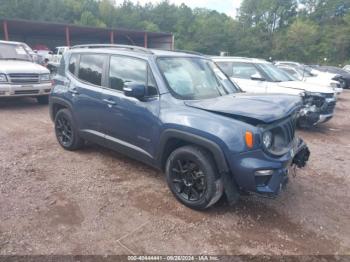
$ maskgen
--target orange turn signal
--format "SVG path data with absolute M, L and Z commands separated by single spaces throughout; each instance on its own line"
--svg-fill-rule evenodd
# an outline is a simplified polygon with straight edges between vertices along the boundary
M 249 131 L 248 130 L 245 134 L 245 139 L 247 147 L 251 149 L 252 148 L 253 148 L 254 141 L 253 140 L 253 133 Z

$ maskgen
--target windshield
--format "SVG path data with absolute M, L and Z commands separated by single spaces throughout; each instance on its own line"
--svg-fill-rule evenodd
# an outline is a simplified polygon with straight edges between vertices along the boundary
M 239 92 L 239 90 L 215 64 L 207 59 L 197 58 L 165 57 L 167 58 L 161 58 L 157 59 L 160 70 L 166 81 L 171 91 L 176 98 L 187 100 L 195 100 L 213 98 L 226 95 L 232 93 Z
M 0 59 L 5 60 L 21 60 L 30 61 L 31 59 L 29 55 L 25 49 L 21 45 L 17 44 L 7 44 L 1 43 L 0 46 Z
M 295 81 L 295 78 L 290 75 L 282 70 L 271 64 L 265 63 L 258 63 L 257 65 L 269 78 L 272 82 L 280 82 Z
M 308 71 L 308 70 L 301 68 L 296 68 L 296 69 L 299 73 L 301 75 L 305 77 L 312 77 L 315 76 Z

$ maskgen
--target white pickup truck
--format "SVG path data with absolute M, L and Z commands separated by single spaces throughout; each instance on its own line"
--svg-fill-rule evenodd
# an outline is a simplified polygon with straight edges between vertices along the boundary
M 0 41 L 0 97 L 21 97 L 25 96 L 30 97 L 36 97 L 39 103 L 44 104 L 48 104 L 48 96 L 51 91 L 52 86 L 49 69 L 34 63 L 31 56 L 23 46 L 24 43 L 4 41 Z
M 62 57 L 65 52 L 71 48 L 67 46 L 59 46 L 61 47 L 56 47 L 54 53 L 50 52 L 50 56 L 46 57 L 49 59 L 48 67 L 49 69 L 52 73 L 56 72 L 60 64 L 61 60 Z
M 275 93 L 295 95 L 301 96 L 304 102 L 304 106 L 299 115 L 299 125 L 303 127 L 310 127 L 330 120 L 333 116 L 336 104 L 336 93 L 333 88 L 321 85 L 317 85 L 299 81 L 293 78 L 272 64 L 264 60 L 247 58 L 231 57 L 212 57 L 214 62 L 244 91 L 250 93 Z

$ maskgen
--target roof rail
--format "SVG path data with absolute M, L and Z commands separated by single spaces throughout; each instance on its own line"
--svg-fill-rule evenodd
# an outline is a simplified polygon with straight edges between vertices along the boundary
M 149 49 L 137 46 L 127 45 L 109 44 L 86 44 L 84 45 L 78 45 L 71 47 L 71 49 L 88 48 L 86 49 L 93 48 L 109 48 L 122 49 L 134 51 L 137 51 L 149 54 L 153 54 L 154 53 L 150 50 Z
M 199 52 L 194 51 L 182 50 L 174 49 L 176 50 L 170 50 L 168 51 L 179 52 L 189 54 L 197 55 L 202 56 L 208 56 L 204 54 Z

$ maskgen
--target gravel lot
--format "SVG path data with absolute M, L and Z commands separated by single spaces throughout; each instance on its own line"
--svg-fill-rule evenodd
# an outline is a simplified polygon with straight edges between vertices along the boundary
M 313 153 L 308 167 L 291 180 L 287 189 L 279 198 L 272 200 L 245 196 L 236 207 L 228 207 L 224 202 L 205 212 L 197 212 L 186 208 L 177 202 L 168 190 L 162 174 L 142 164 L 100 147 L 93 145 L 74 153 L 64 151 L 56 142 L 47 106 L 39 106 L 33 99 L 0 100 L 0 255 L 51 254 L 213 254 L 287 254 L 350 254 L 350 91 L 343 93 L 338 102 L 336 116 L 332 121 L 314 130 L 300 131 L 299 135 L 305 139 Z

